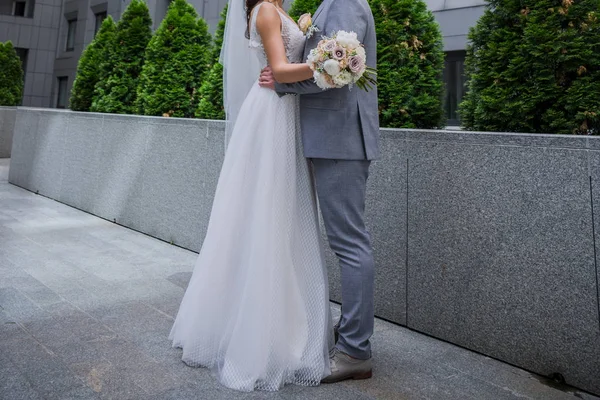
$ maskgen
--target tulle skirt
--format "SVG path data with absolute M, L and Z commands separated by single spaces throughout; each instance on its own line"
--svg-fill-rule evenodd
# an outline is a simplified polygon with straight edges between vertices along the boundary
M 261 88 L 256 84 L 244 102 L 230 140 L 218 184 L 206 237 L 170 335 L 174 347 L 183 348 L 183 361 L 190 365 L 210 368 L 225 386 L 242 391 L 262 390 L 275 391 L 290 383 L 311 386 L 318 385 L 321 379 L 329 374 L 329 350 L 333 340 L 328 295 L 328 286 L 318 222 L 315 193 L 307 161 L 303 156 L 299 127 L 297 98 L 292 96 L 278 97 L 274 91 Z

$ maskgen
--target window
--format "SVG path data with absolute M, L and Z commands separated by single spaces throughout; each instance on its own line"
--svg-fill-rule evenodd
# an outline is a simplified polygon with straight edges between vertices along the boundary
M 100 29 L 102 23 L 107 16 L 107 12 L 101 12 L 95 14 L 95 24 L 94 35 L 96 35 Z
M 77 22 L 76 18 L 68 21 L 67 36 L 66 47 L 66 51 L 73 51 L 75 46 L 75 39 Z
M 27 80 L 27 72 L 26 74 L 27 68 L 27 63 L 29 50 L 24 48 L 15 48 L 15 50 L 17 54 L 20 59 L 22 68 L 23 70 L 23 74 L 24 82 L 28 81 Z M 18 104 L 22 104 L 21 102 Z
M 64 76 L 62 77 L 58 77 L 58 92 L 57 99 L 56 108 L 66 108 L 67 106 L 68 95 L 67 91 L 68 81 L 68 77 Z
M 17 54 L 20 59 L 23 72 L 23 76 L 24 84 L 27 80 L 27 71 L 28 57 L 29 49 L 21 48 L 15 48 L 15 50 Z
M 23 71 L 26 73 L 27 69 L 28 51 L 30 50 L 23 48 L 15 48 L 15 50 L 21 61 Z
M 13 15 L 16 16 L 25 17 L 26 7 L 26 2 L 24 1 L 14 1 L 13 4 Z
M 35 0 L 0 0 L 0 15 L 6 15 L 19 17 L 32 18 L 35 5 Z
M 460 125 L 458 111 L 458 107 L 463 97 L 465 90 L 465 86 L 466 80 L 464 74 L 464 62 L 466 54 L 465 51 L 455 51 L 446 53 L 445 67 L 443 75 L 446 88 L 445 99 L 445 108 L 448 125 L 453 126 Z
M 20 17 L 33 18 L 33 13 L 35 5 L 35 0 L 12 0 L 12 13 L 11 15 Z M 4 6 L 0 5 L 0 14 L 4 14 Z M 7 5 L 11 3 L 7 3 Z

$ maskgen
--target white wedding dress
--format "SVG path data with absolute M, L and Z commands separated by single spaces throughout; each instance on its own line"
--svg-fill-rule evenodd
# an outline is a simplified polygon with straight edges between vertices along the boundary
M 262 390 L 275 391 L 287 384 L 318 385 L 323 377 L 329 375 L 329 349 L 332 333 L 327 280 L 318 223 L 315 193 L 307 162 L 303 155 L 299 128 L 297 96 L 280 96 L 255 84 L 243 104 L 232 133 L 219 180 L 207 233 L 192 276 L 170 335 L 174 347 L 183 348 L 183 361 L 190 365 L 211 368 L 224 386 L 243 391 Z M 305 38 L 295 23 L 281 13 L 283 37 L 288 59 L 292 62 L 301 62 Z M 267 59 L 255 26 L 255 17 L 251 24 L 251 43 L 262 66 L 267 66 Z

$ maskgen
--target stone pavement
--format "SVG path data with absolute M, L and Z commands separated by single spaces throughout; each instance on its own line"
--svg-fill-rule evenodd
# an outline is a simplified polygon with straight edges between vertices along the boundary
M 289 386 L 277 393 L 239 393 L 224 388 L 215 382 L 206 370 L 187 367 L 180 360 L 180 351 L 171 348 L 167 337 L 195 260 L 195 254 L 18 188 L 7 183 L 8 160 L 0 160 L 0 399 L 14 400 L 55 399 L 355 399 L 544 399 L 599 399 L 568 387 L 554 387 L 540 377 L 489 358 L 383 321 L 377 321 L 374 338 L 374 379 L 310 388 Z

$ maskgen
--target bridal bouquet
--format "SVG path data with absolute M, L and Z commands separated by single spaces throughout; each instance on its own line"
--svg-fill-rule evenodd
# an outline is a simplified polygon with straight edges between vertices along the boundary
M 356 32 L 339 31 L 331 37 L 325 37 L 318 43 L 317 47 L 310 52 L 307 61 L 310 67 L 314 72 L 315 83 L 322 89 L 340 88 L 349 85 L 351 89 L 353 84 L 366 91 L 373 88 L 376 83 L 376 69 L 367 66 L 366 52 L 362 44 L 358 41 Z

